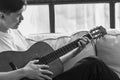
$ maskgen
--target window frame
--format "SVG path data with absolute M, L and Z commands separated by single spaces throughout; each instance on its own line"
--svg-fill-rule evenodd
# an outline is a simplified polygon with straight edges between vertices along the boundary
M 115 1 L 111 0 L 27 0 L 28 5 L 32 5 L 30 4 L 35 5 L 39 5 L 44 4 L 42 5 L 47 4 L 49 5 L 49 12 L 50 26 L 50 33 L 55 33 L 55 14 L 54 9 L 55 11 L 54 7 L 55 5 L 60 4 L 77 4 L 92 3 L 109 3 L 110 11 L 109 9 L 110 13 L 110 28 L 113 29 L 115 28 L 115 3 L 120 2 L 120 0 L 113 0 Z

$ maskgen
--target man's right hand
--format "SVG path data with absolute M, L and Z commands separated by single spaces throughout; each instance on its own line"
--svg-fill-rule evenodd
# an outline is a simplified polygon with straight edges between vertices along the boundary
M 49 69 L 49 66 L 47 65 L 42 64 L 40 65 L 34 63 L 36 63 L 40 60 L 32 60 L 34 61 L 30 61 L 26 66 L 22 68 L 24 72 L 26 78 L 27 77 L 31 79 L 44 80 L 52 80 L 51 75 L 53 75 L 53 73 L 47 69 Z

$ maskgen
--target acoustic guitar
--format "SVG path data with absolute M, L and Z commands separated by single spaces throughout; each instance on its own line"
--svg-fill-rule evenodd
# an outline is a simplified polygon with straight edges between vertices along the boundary
M 59 74 L 60 74 L 62 70 L 61 66 L 62 67 L 61 63 L 59 59 L 59 57 L 63 56 L 64 55 L 70 51 L 78 47 L 79 47 L 78 41 L 79 42 L 81 38 L 78 38 L 78 39 L 60 48 L 56 50 L 53 50 L 47 43 L 43 42 L 37 42 L 33 45 L 26 51 L 5 51 L 0 53 L 0 72 L 6 71 L 10 71 L 23 67 L 30 61 L 35 59 L 39 59 L 39 62 L 35 64 L 48 64 L 50 66 L 50 70 L 55 74 L 51 77 L 54 77 Z M 103 26 L 98 26 L 100 27 L 97 27 L 91 30 L 86 34 L 82 37 L 87 37 L 91 40 L 92 39 L 97 39 L 104 36 L 106 33 L 107 35 L 105 28 L 101 27 Z M 24 78 L 22 79 L 20 80 L 30 80 L 32 79 Z

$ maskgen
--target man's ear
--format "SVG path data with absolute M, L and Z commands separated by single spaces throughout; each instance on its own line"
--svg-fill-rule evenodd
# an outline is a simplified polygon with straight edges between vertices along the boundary
M 0 12 L 0 19 L 3 19 L 4 17 L 4 13 Z

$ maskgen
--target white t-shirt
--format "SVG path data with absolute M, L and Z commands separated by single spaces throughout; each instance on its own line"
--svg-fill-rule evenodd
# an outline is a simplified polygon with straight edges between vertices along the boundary
M 5 51 L 11 50 L 16 51 L 22 51 L 26 50 L 31 46 L 24 37 L 25 36 L 22 36 L 18 30 L 9 30 L 8 33 L 4 33 L 0 31 L 0 52 Z

